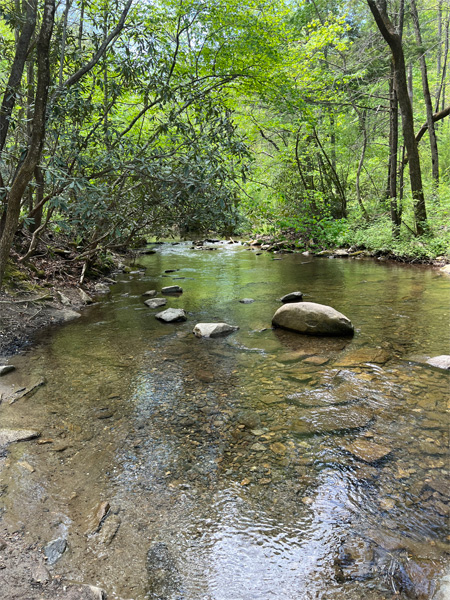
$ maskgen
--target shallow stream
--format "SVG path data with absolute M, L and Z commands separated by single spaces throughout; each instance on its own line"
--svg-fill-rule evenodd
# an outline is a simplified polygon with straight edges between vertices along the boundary
M 269 600 L 430 598 L 439 593 L 439 582 L 448 570 L 450 552 L 448 462 L 449 373 L 423 364 L 428 357 L 450 353 L 450 279 L 431 269 L 378 263 L 372 260 L 318 259 L 309 256 L 257 254 L 238 245 L 214 244 L 214 251 L 192 250 L 189 244 L 164 244 L 152 255 L 138 259 L 144 269 L 119 276 L 109 295 L 83 312 L 81 319 L 43 334 L 37 347 L 16 360 L 15 385 L 45 377 L 46 384 L 14 404 L 2 406 L 2 426 L 40 429 L 40 439 L 11 445 L 1 476 L 4 488 L 0 501 L 4 521 L 13 529 L 21 526 L 44 546 L 56 538 L 67 539 L 67 550 L 51 568 L 71 580 L 99 585 L 116 600 Z M 301 289 L 305 300 L 330 305 L 350 318 L 357 329 L 353 339 L 312 338 L 271 328 L 271 319 L 283 294 Z M 186 323 L 162 324 L 144 304 L 144 291 L 178 283 L 184 294 L 169 298 L 166 307 L 184 308 L 189 315 Z M 197 339 L 191 332 L 197 322 L 225 321 L 241 329 L 221 339 Z M 107 517 L 95 516 L 100 505 Z M 238 302 L 251 297 L 254 303 Z

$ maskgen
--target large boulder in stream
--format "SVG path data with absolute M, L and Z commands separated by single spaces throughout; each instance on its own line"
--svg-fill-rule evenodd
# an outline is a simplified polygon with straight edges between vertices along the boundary
M 272 323 L 275 327 L 279 327 L 308 335 L 333 336 L 350 336 L 354 334 L 354 328 L 352 323 L 346 316 L 329 306 L 319 304 L 310 302 L 290 302 L 280 307 L 273 316 Z
M 201 337 L 212 338 L 227 335 L 239 329 L 239 327 L 230 325 L 226 323 L 198 323 L 194 328 L 193 332 L 196 337 Z

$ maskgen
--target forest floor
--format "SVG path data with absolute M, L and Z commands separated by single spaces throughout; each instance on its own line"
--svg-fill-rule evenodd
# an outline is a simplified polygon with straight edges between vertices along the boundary
M 35 332 L 49 326 L 64 322 L 78 317 L 83 306 L 92 303 L 96 297 L 108 291 L 108 285 L 115 282 L 108 275 L 112 270 L 126 268 L 119 255 L 110 259 L 107 265 L 83 269 L 85 263 L 77 257 L 77 251 L 61 237 L 57 240 L 52 238 L 41 241 L 32 257 L 21 263 L 19 257 L 24 253 L 23 249 L 29 241 L 24 235 L 12 255 L 6 274 L 3 288 L 0 292 L 0 359 L 17 353 L 31 344 Z

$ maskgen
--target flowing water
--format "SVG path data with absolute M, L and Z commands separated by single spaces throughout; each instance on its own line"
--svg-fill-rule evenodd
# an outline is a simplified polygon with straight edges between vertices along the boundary
M 72 580 L 102 586 L 110 599 L 221 600 L 272 600 L 420 598 L 446 597 L 438 585 L 449 565 L 448 411 L 449 373 L 423 364 L 427 357 L 449 353 L 449 279 L 432 270 L 359 260 L 316 259 L 300 255 L 262 255 L 235 245 L 215 244 L 215 251 L 192 250 L 188 244 L 164 244 L 156 254 L 139 259 L 145 269 L 120 277 L 108 296 L 83 312 L 81 319 L 47 333 L 35 349 L 17 360 L 16 384 L 45 377 L 47 382 L 31 396 L 2 407 L 3 426 L 40 429 L 41 439 L 12 445 L 2 472 L 4 521 L 12 528 L 21 526 L 43 545 L 62 536 L 69 548 L 51 568 Z M 331 305 L 349 317 L 357 329 L 353 339 L 312 338 L 271 328 L 271 319 L 283 294 L 299 289 L 306 300 Z M 144 304 L 143 292 L 173 284 L 182 285 L 183 295 L 168 298 L 167 307 L 183 307 L 189 316 L 186 323 L 162 324 Z M 200 340 L 191 334 L 196 322 L 224 321 L 240 327 L 232 336 Z M 102 501 L 106 518 L 94 517 Z M 255 299 L 250 305 L 238 302 L 242 298 Z

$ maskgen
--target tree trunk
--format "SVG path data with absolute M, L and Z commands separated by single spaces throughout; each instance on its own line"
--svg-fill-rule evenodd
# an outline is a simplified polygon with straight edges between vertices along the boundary
M 389 149 L 389 185 L 390 211 L 392 224 L 393 236 L 398 237 L 400 231 L 401 215 L 399 208 L 397 185 L 398 144 L 398 101 L 395 88 L 394 73 L 394 69 L 392 65 L 391 69 L 390 90 L 390 126 Z
M 55 0 L 45 0 L 42 23 L 37 43 L 37 78 L 35 104 L 33 119 L 32 135 L 26 156 L 16 173 L 7 196 L 7 208 L 4 228 L 0 242 L 0 288 L 2 283 L 13 239 L 18 226 L 22 197 L 32 177 L 41 155 L 45 134 L 45 117 L 50 81 L 50 43 L 53 29 L 55 9 Z
M 24 25 L 17 41 L 15 55 L 10 74 L 6 87 L 0 111 L 0 154 L 5 144 L 10 122 L 10 118 L 16 101 L 16 94 L 19 88 L 23 73 L 29 49 L 30 44 L 36 24 L 37 0 L 30 0 L 27 3 L 27 8 Z
M 402 125 L 404 141 L 409 159 L 409 168 L 411 191 L 413 197 L 416 232 L 419 236 L 427 231 L 427 219 L 425 199 L 423 190 L 420 159 L 414 132 L 414 125 L 412 107 L 408 92 L 406 68 L 401 38 L 386 13 L 385 6 L 379 7 L 375 0 L 367 0 L 369 6 L 380 32 L 391 49 L 394 67 L 396 91 L 402 116 Z
M 436 133 L 435 131 L 433 117 L 433 109 L 428 80 L 427 66 L 424 53 L 422 53 L 420 57 L 420 63 L 423 92 L 426 109 L 427 121 L 430 143 L 432 167 L 432 175 L 435 185 L 438 186 L 439 182 L 439 160 Z M 418 14 L 415 0 L 410 0 L 410 8 L 414 26 L 416 41 L 419 46 L 422 46 L 422 39 Z

